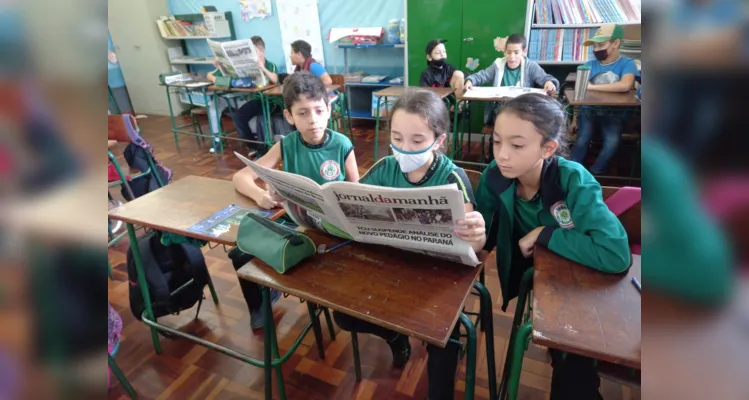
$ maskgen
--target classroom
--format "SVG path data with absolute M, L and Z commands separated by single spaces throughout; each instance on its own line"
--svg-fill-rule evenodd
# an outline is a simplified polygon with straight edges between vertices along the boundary
M 373 2 L 298 0 L 108 0 L 108 399 L 208 399 L 239 398 L 292 399 L 589 399 L 628 400 L 641 399 L 641 148 L 642 44 L 640 0 L 519 0 L 472 3 L 467 0 L 384 0 Z

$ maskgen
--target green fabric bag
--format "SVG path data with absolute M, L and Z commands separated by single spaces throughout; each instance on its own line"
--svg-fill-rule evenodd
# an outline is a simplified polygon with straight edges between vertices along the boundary
M 214 85 L 218 88 L 226 88 L 226 89 L 230 88 L 231 84 L 231 77 L 217 76 L 216 75 Z
M 280 273 L 285 273 L 302 261 L 316 253 L 315 243 L 305 234 L 283 226 L 254 213 L 250 213 L 243 217 L 239 225 L 237 243 L 237 247 L 243 252 L 254 256 L 266 263 Z

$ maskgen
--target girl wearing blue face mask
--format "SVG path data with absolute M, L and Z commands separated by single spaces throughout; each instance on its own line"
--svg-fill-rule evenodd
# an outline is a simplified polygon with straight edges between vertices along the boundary
M 415 188 L 455 184 L 463 194 L 466 213 L 465 219 L 457 221 L 455 232 L 462 239 L 471 244 L 475 251 L 480 251 L 486 242 L 484 220 L 481 214 L 475 211 L 475 201 L 470 182 L 463 169 L 458 167 L 438 151 L 444 142 L 449 125 L 449 114 L 442 100 L 431 91 L 420 89 L 407 89 L 393 106 L 390 126 L 392 155 L 379 160 L 358 182 L 366 184 L 400 188 Z M 429 399 L 452 399 L 454 395 L 454 383 L 458 360 L 459 346 L 449 341 L 446 349 L 427 345 L 429 356 L 427 366 L 429 382 Z M 334 311 L 334 318 L 342 330 L 374 334 L 386 340 L 393 354 L 393 364 L 399 368 L 404 366 L 410 358 L 411 348 L 408 337 L 385 328 Z M 458 340 L 459 332 L 457 325 L 452 334 Z

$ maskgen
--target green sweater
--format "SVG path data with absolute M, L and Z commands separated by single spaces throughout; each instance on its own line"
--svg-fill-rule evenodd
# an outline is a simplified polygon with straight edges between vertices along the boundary
M 580 164 L 560 157 L 554 157 L 544 162 L 538 200 L 542 204 L 537 209 L 536 222 L 544 228 L 538 236 L 537 243 L 566 258 L 607 273 L 619 273 L 627 270 L 631 263 L 631 254 L 627 234 L 616 216 L 611 212 L 603 201 L 601 187 L 592 175 Z M 519 216 L 516 210 L 516 180 L 503 177 L 494 160 L 484 171 L 476 193 L 478 208 L 489 227 L 489 236 L 485 249 L 490 250 L 497 246 L 497 266 L 503 297 L 502 309 L 505 310 L 510 300 L 517 296 L 521 277 L 524 269 L 530 266 L 530 260 L 523 258 L 518 249 L 518 239 L 527 233 L 516 220 L 529 220 L 528 215 Z

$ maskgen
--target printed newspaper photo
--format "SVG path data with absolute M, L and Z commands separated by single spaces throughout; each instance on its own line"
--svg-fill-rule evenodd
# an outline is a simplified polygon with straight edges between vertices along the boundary
M 298 225 L 323 231 L 333 235 L 365 243 L 380 244 L 417 252 L 442 259 L 475 267 L 479 262 L 471 246 L 454 234 L 455 222 L 465 217 L 463 196 L 455 184 L 426 188 L 408 189 L 390 188 L 342 181 L 330 182 L 320 186 L 310 179 L 302 176 L 263 167 L 234 152 L 242 161 L 279 196 L 283 198 L 285 211 Z
M 259 66 L 259 60 L 256 49 L 251 40 L 247 39 L 224 42 L 219 42 L 208 39 L 207 42 L 211 50 L 215 56 L 222 74 L 235 78 L 246 77 L 252 77 L 258 87 L 267 85 L 269 81 Z

